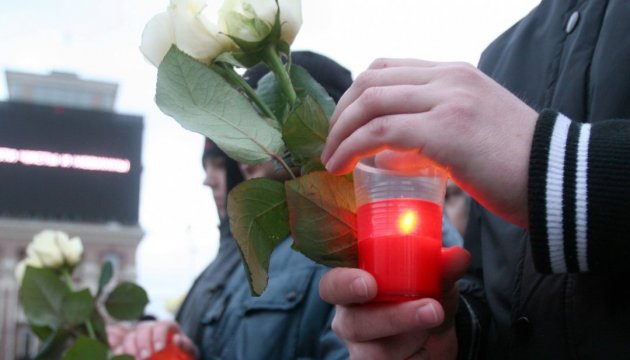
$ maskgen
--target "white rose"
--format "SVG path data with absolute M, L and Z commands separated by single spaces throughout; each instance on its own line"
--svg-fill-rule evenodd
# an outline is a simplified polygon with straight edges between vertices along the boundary
M 57 240 L 58 236 L 68 236 L 63 233 L 51 230 L 45 230 L 34 236 L 33 241 L 27 246 L 27 253 L 29 257 L 33 257 L 39 259 L 44 267 L 55 268 L 62 266 L 64 263 L 64 257 L 58 245 Z
M 205 0 L 171 0 L 167 11 L 156 15 L 148 22 L 143 31 L 140 49 L 144 56 L 155 66 L 158 67 L 173 43 L 182 51 L 201 62 L 208 63 L 232 46 L 232 42 L 227 36 L 220 34 L 217 27 L 203 11 L 206 6 Z
M 148 22 L 144 29 L 142 34 L 140 50 L 147 60 L 151 62 L 157 68 L 170 48 L 175 41 L 175 39 L 171 22 L 170 17 L 165 11 L 156 15 Z
M 18 263 L 15 268 L 15 272 L 14 272 L 17 283 L 21 285 L 23 280 L 23 279 L 26 269 L 27 266 L 38 268 L 42 267 L 42 263 L 40 262 L 38 258 L 32 257 L 31 258 L 30 256 L 18 262 Z
M 80 237 L 74 237 L 70 239 L 66 236 L 61 236 L 57 238 L 59 247 L 64 257 L 66 264 L 72 266 L 76 265 L 80 260 L 84 249 Z
M 33 241 L 27 246 L 27 253 L 28 257 L 35 258 L 39 260 L 44 267 L 53 268 L 58 268 L 65 264 L 72 266 L 78 263 L 83 252 L 83 246 L 80 239 L 77 237 L 70 239 L 66 233 L 59 231 L 49 230 L 45 230 L 34 236 Z
M 281 29 L 281 39 L 290 44 L 293 42 L 302 24 L 301 0 L 279 0 L 277 5 L 275 0 L 226 0 L 219 11 L 219 25 L 223 31 L 230 35 L 247 41 L 254 42 L 261 40 L 268 35 L 275 21 L 275 17 L 279 6 Z M 255 19 L 262 21 L 263 26 Z

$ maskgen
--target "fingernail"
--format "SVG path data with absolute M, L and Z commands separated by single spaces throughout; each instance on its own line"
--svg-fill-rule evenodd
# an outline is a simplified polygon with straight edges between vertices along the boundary
M 417 310 L 418 318 L 420 320 L 428 324 L 428 325 L 437 324 L 438 322 L 438 317 L 437 312 L 434 305 L 431 303 L 429 303 L 422 306 Z
M 360 277 L 352 281 L 351 285 L 350 286 L 352 292 L 356 295 L 366 298 L 368 297 L 368 288 L 366 283 L 364 279 Z
M 325 163 L 327 162 L 329 157 L 328 155 L 328 151 L 325 149 L 324 149 L 321 154 L 320 159 L 323 164 L 327 164 Z
M 164 343 L 160 341 L 156 341 L 155 343 L 154 341 L 154 349 L 157 353 L 157 351 L 161 351 L 164 347 Z
M 337 169 L 335 169 L 334 162 L 329 159 L 326 160 L 328 161 L 323 163 L 327 171 L 331 173 L 335 173 L 333 172 Z
M 140 357 L 143 359 L 148 359 L 150 355 L 150 353 L 148 349 L 142 349 L 140 353 Z

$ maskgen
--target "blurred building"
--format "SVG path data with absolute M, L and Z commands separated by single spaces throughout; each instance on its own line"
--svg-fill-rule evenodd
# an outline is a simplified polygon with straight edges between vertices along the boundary
M 80 79 L 76 74 L 54 71 L 48 75 L 43 75 L 12 71 L 6 71 L 6 79 L 9 96 L 9 101 L 44 105 L 61 106 L 72 108 L 108 111 L 113 112 L 118 85 L 113 83 Z
M 81 264 L 74 274 L 77 281 L 91 287 L 97 286 L 101 265 L 107 260 L 113 261 L 115 271 L 114 281 L 135 280 L 135 252 L 143 233 L 138 220 L 143 120 L 140 116 L 120 114 L 113 112 L 118 84 L 81 79 L 73 74 L 54 72 L 49 75 L 41 75 L 7 71 L 6 76 L 9 98 L 7 102 L 0 102 L 0 360 L 31 359 L 37 350 L 38 340 L 31 334 L 18 301 L 18 285 L 14 277 L 14 267 L 25 255 L 25 249 L 35 234 L 45 229 L 56 229 L 81 238 L 85 249 Z

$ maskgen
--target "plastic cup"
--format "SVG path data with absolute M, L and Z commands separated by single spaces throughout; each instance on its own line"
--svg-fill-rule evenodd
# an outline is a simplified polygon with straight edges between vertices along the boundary
M 446 172 L 433 166 L 406 164 L 406 166 L 392 166 L 393 161 L 383 161 L 383 159 L 393 159 L 390 154 L 386 157 L 373 157 L 362 159 L 357 165 L 354 171 L 354 183 L 357 206 L 358 252 L 359 267 L 371 273 L 377 281 L 378 291 L 375 301 L 403 301 L 427 297 L 441 300 L 441 282 L 442 210 L 447 180 Z

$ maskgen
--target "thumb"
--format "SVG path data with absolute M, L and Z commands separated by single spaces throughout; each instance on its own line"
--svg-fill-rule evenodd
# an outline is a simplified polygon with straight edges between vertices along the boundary
M 442 249 L 442 276 L 444 283 L 449 285 L 452 284 L 465 275 L 471 261 L 471 256 L 469 252 L 461 247 L 455 246 Z

